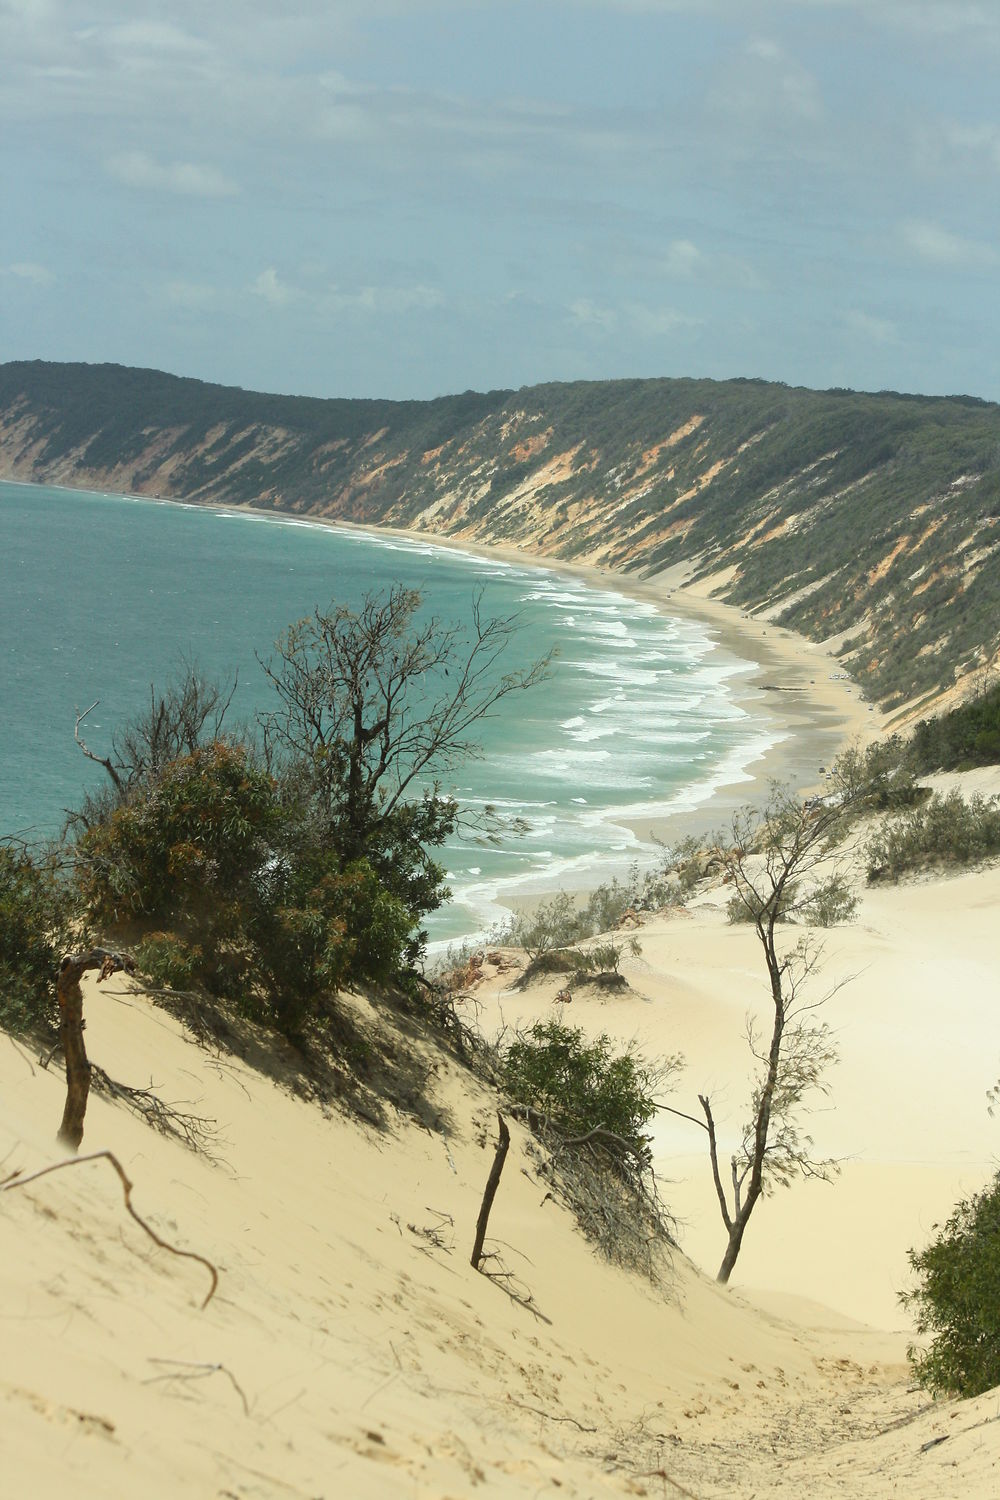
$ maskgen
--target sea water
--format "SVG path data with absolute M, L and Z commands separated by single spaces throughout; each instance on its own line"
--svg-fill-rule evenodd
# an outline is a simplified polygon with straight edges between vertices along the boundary
M 428 924 L 438 943 L 482 931 L 520 899 L 561 888 L 583 889 L 659 857 L 643 826 L 670 812 L 696 808 L 721 785 L 747 779 L 746 769 L 775 739 L 774 729 L 735 700 L 740 677 L 751 666 L 720 648 L 700 622 L 671 618 L 650 604 L 534 564 L 517 565 L 426 543 L 276 516 L 35 486 L 0 484 L 0 835 L 50 836 L 104 773 L 74 745 L 74 717 L 93 703 L 82 733 L 95 754 L 107 754 L 111 734 L 189 661 L 216 679 L 239 675 L 230 716 L 246 720 L 277 705 L 261 666 L 286 625 L 334 602 L 356 608 L 367 594 L 400 585 L 422 591 L 426 609 L 443 622 L 468 625 L 476 598 L 485 617 L 518 617 L 502 668 L 520 670 L 552 651 L 552 666 L 542 686 L 508 697 L 475 729 L 480 752 L 441 780 L 470 818 L 441 852 L 453 898 Z M 494 844 L 475 820 L 488 804 L 525 824 L 525 833 Z

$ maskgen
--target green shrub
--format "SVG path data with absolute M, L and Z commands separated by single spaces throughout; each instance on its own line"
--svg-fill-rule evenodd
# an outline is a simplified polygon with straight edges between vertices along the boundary
M 657 1107 L 653 1096 L 663 1071 L 652 1067 L 630 1048 L 617 1052 L 607 1034 L 588 1041 L 581 1029 L 569 1027 L 558 1021 L 539 1021 L 518 1035 L 503 1053 L 501 1072 L 503 1086 L 512 1103 L 523 1105 L 544 1115 L 569 1136 L 582 1135 L 599 1126 L 638 1144 Z
M 641 952 L 641 944 L 633 937 L 623 942 L 607 940 L 595 944 L 581 953 L 582 966 L 587 972 L 619 974 L 622 957 L 626 952 L 637 957 Z
M 765 898 L 752 887 L 749 886 L 734 893 L 727 902 L 726 909 L 728 921 L 732 924 L 757 922 L 758 917 L 766 917 L 774 899 L 773 894 Z M 795 886 L 789 885 L 783 890 L 784 900 L 779 903 L 775 916 L 776 922 L 785 922 L 788 918 L 788 908 L 795 900 Z
M 1000 1383 L 1000 1173 L 986 1189 L 959 1205 L 930 1245 L 920 1252 L 910 1251 L 908 1260 L 921 1281 L 917 1289 L 903 1295 L 902 1302 L 914 1311 L 918 1333 L 931 1336 L 928 1346 L 908 1350 L 919 1383 L 935 1391 L 972 1397 Z
M 535 979 L 553 974 L 564 975 L 577 975 L 585 965 L 583 955 L 578 949 L 551 949 L 538 954 L 530 960 L 516 983 L 522 988 Z
M 911 806 L 925 795 L 917 785 L 908 748 L 897 734 L 872 742 L 864 747 L 854 744 L 840 754 L 832 766 L 832 787 L 859 810 L 885 811 Z
M 910 759 L 918 772 L 928 772 L 940 769 L 962 769 L 973 766 L 1000 762 L 1000 681 L 983 682 L 968 701 L 943 716 L 917 724 L 910 743 Z
M 248 923 L 260 898 L 262 881 L 281 814 L 272 777 L 255 765 L 246 747 L 218 741 L 167 763 L 156 775 L 140 783 L 107 817 L 83 831 L 76 843 L 77 881 L 82 898 L 95 921 L 105 929 L 165 924 L 191 956 L 199 949 L 198 979 L 210 992 L 241 999 L 247 980 Z
M 560 892 L 547 901 L 540 903 L 531 914 L 516 913 L 505 932 L 496 934 L 495 940 L 508 942 L 523 949 L 532 960 L 549 951 L 567 948 L 589 933 L 586 920 L 568 893 Z
M 639 907 L 642 903 L 642 886 L 640 882 L 638 866 L 633 864 L 626 881 L 622 882 L 616 877 L 609 882 L 599 885 L 590 895 L 583 913 L 583 919 L 588 935 L 609 932 L 616 928 L 625 914 Z
M 852 921 L 857 911 L 859 899 L 843 875 L 837 874 L 816 888 L 802 907 L 803 915 L 810 924 L 825 928 Z
M 697 885 L 704 875 L 704 863 L 698 857 L 702 850 L 704 840 L 690 834 L 672 846 L 665 857 L 658 876 L 647 877 L 646 897 L 647 904 L 666 905 L 683 903 L 686 897 Z
M 221 929 L 238 919 L 230 912 L 235 899 L 245 891 L 268 856 L 267 836 L 277 825 L 279 811 L 271 778 L 253 764 L 246 748 L 217 742 L 171 761 L 105 819 L 86 830 L 76 842 L 78 881 L 83 896 L 98 922 L 106 925 L 167 915 L 201 928 Z
M 0 1028 L 19 1036 L 54 1030 L 58 1023 L 55 981 L 60 958 L 70 942 L 71 897 L 52 860 L 34 858 L 7 845 L 0 845 Z
M 864 848 L 869 882 L 884 878 L 896 880 L 906 872 L 938 864 L 968 864 L 1000 853 L 1000 799 L 974 795 L 967 803 L 956 789 L 944 797 L 936 794 L 925 804 L 886 820 L 871 835 Z
M 172 932 L 158 931 L 150 933 L 134 946 L 134 955 L 139 971 L 155 985 L 177 990 L 186 990 L 198 985 L 204 961 L 203 950 L 196 944 L 191 944 Z
M 297 1033 L 307 1013 L 318 1009 L 321 997 L 331 995 L 348 982 L 361 980 L 383 982 L 396 976 L 411 952 L 414 919 L 407 907 L 384 887 L 366 861 L 359 861 L 341 873 L 330 867 L 289 869 L 277 895 L 260 903 L 248 936 L 253 951 L 255 977 L 282 1029 Z

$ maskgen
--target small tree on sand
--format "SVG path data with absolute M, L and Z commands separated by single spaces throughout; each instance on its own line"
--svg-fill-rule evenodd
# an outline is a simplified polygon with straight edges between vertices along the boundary
M 395 586 L 388 594 L 368 594 L 357 612 L 338 605 L 292 624 L 277 641 L 275 657 L 263 664 L 281 705 L 262 719 L 271 768 L 295 778 L 313 811 L 315 828 L 335 849 L 344 867 L 363 858 L 390 892 L 419 916 L 440 904 L 443 872 L 426 851 L 441 844 L 457 824 L 460 809 L 453 798 L 440 795 L 436 779 L 480 751 L 474 730 L 505 697 L 539 682 L 546 674 L 548 658 L 521 670 L 503 671 L 502 660 L 517 627 L 516 618 L 484 618 L 476 598 L 469 629 L 421 617 L 419 592 Z
M 748 1018 L 746 1039 L 757 1071 L 746 1122 L 727 1175 L 721 1165 L 716 1123 L 709 1095 L 698 1095 L 704 1119 L 686 1116 L 707 1131 L 712 1176 L 728 1241 L 717 1279 L 727 1284 L 740 1252 L 746 1228 L 759 1200 L 772 1186 L 787 1185 L 797 1177 L 830 1178 L 837 1168 L 834 1162 L 817 1160 L 799 1118 L 804 1099 L 814 1090 L 825 1091 L 824 1074 L 837 1055 L 828 1027 L 814 1016 L 834 991 L 815 999 L 806 998 L 805 985 L 815 972 L 823 951 L 807 935 L 781 940 L 782 925 L 797 915 L 808 915 L 843 890 L 843 872 L 836 864 L 836 850 L 846 833 L 853 800 L 842 796 L 837 802 L 802 804 L 784 789 L 775 786 L 763 810 L 742 810 L 724 835 L 716 835 L 710 850 L 712 861 L 732 890 L 730 905 L 740 907 L 757 934 L 767 971 L 771 1009 L 770 1036 Z

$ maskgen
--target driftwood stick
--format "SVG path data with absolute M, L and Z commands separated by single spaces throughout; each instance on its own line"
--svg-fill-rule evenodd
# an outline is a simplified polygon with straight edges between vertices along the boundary
M 158 1375 L 150 1377 L 145 1383 L 150 1384 L 158 1382 L 176 1380 L 191 1381 L 205 1378 L 215 1373 L 224 1374 L 240 1397 L 245 1415 L 249 1417 L 250 1409 L 245 1392 L 231 1371 L 223 1364 L 215 1362 L 197 1362 L 150 1357 L 150 1363 L 173 1367 Z
M 494 1159 L 487 1182 L 477 1223 L 475 1240 L 470 1263 L 474 1269 L 479 1269 L 489 1217 L 505 1162 L 510 1142 L 509 1130 L 502 1114 L 498 1110 L 499 1136 Z
M 198 1253 L 178 1248 L 163 1240 L 135 1209 L 131 1201 L 132 1185 L 119 1160 L 111 1151 L 106 1149 L 86 1155 L 57 1162 L 25 1176 L 16 1174 L 0 1183 L 0 1192 L 6 1192 L 23 1187 L 53 1172 L 100 1159 L 107 1159 L 117 1174 L 122 1186 L 125 1206 L 128 1213 L 157 1246 L 176 1256 L 195 1260 L 207 1269 L 211 1278 L 211 1286 L 201 1305 L 203 1310 L 216 1292 L 218 1281 L 218 1271 L 212 1262 Z
M 134 964 L 130 957 L 95 947 L 87 953 L 66 955 L 62 960 L 57 980 L 57 992 L 61 1015 L 60 1032 L 66 1067 L 67 1094 L 62 1121 L 57 1136 L 59 1143 L 74 1151 L 78 1149 L 84 1134 L 84 1118 L 88 1102 L 92 1071 L 84 1041 L 83 999 L 80 981 L 86 971 L 96 968 L 100 970 L 99 982 L 115 972 L 133 972 Z

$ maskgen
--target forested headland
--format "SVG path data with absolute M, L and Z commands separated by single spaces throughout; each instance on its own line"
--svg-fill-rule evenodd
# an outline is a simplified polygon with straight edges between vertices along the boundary
M 233 504 L 522 546 L 538 554 L 648 575 L 679 563 L 716 580 L 719 597 L 746 609 L 774 611 L 779 622 L 814 640 L 832 641 L 847 672 L 886 710 L 932 708 L 941 695 L 995 660 L 1000 642 L 1000 407 L 971 397 L 937 398 L 837 390 L 818 392 L 759 381 L 657 380 L 566 383 L 404 402 L 270 396 L 145 370 L 34 361 L 0 365 L 0 476 L 25 480 Z

